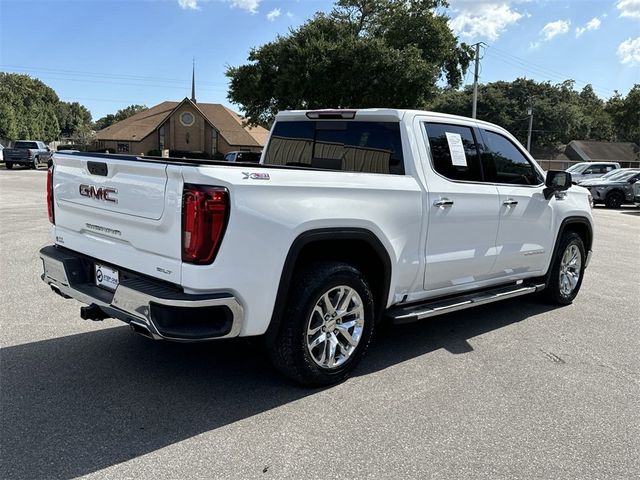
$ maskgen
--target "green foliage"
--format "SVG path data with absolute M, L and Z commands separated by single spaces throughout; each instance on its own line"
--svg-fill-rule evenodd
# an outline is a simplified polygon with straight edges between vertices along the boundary
M 33 79 L 27 75 L 0 72 L 0 137 L 10 140 L 27 139 L 50 141 L 58 138 L 60 131 L 59 122 L 56 113 L 60 101 L 55 91 L 39 80 Z
M 85 138 L 90 135 L 92 118 L 88 109 L 77 102 L 69 103 L 60 101 L 55 91 L 39 80 L 31 78 L 27 75 L 0 72 L 0 138 L 11 140 L 23 139 L 42 140 L 48 142 L 63 137 L 71 138 L 80 137 Z
M 605 107 L 605 111 L 609 114 L 612 120 L 617 141 L 630 141 L 640 145 L 640 84 L 635 84 L 626 97 L 622 97 L 617 91 L 613 97 L 609 99 Z
M 538 147 L 565 144 L 574 139 L 606 141 L 633 141 L 638 142 L 640 117 L 638 113 L 640 106 L 640 85 L 636 85 L 626 98 L 615 96 L 606 103 L 595 94 L 591 85 L 587 85 L 579 92 L 574 89 L 574 82 L 570 80 L 557 84 L 524 79 L 518 79 L 512 82 L 499 81 L 479 86 L 477 113 L 478 119 L 492 122 L 504 127 L 518 137 L 522 142 L 526 142 L 528 123 L 527 108 L 532 106 L 534 117 L 532 143 Z M 465 116 L 471 116 L 472 87 L 468 86 L 461 90 L 446 89 L 441 91 L 437 98 L 428 104 L 428 109 Z
M 291 30 L 289 34 L 250 51 L 247 64 L 228 68 L 226 74 L 230 78 L 229 100 L 241 105 L 249 122 L 253 124 L 268 124 L 279 110 L 291 109 L 388 107 L 413 108 L 422 105 L 436 94 L 436 82 L 443 76 L 451 87 L 458 87 L 472 57 L 471 48 L 464 44 L 459 45 L 456 38 L 448 26 L 448 17 L 436 12 L 436 8 L 446 8 L 446 2 L 438 0 L 339 0 L 330 15 L 319 13 L 299 28 Z
M 144 111 L 149 108 L 144 105 L 133 104 L 123 109 L 118 110 L 115 114 L 109 114 L 101 118 L 96 121 L 94 126 L 96 130 L 101 130 L 115 123 L 130 117 L 140 112 Z
M 66 102 L 60 102 L 57 108 L 56 113 L 62 136 L 66 138 L 72 138 L 76 132 L 90 128 L 92 124 L 92 119 L 90 111 L 85 107 L 77 102 L 70 103 Z

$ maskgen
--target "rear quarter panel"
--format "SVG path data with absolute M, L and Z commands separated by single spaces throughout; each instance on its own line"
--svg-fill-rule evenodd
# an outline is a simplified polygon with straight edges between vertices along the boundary
M 230 217 L 225 236 L 217 256 L 211 266 L 182 265 L 182 284 L 187 292 L 231 291 L 240 299 L 245 309 L 245 324 L 240 335 L 256 335 L 264 333 L 270 321 L 285 260 L 292 244 L 299 235 L 310 230 L 337 227 L 362 228 L 371 231 L 381 242 L 387 251 L 393 266 L 389 298 L 389 302 L 395 293 L 408 291 L 414 283 L 418 273 L 420 260 L 418 256 L 422 221 L 422 193 L 415 179 L 410 176 L 276 169 L 216 167 L 183 168 L 183 178 L 185 183 L 202 183 L 227 187 L 230 191 Z M 253 180 L 242 172 L 268 173 L 270 180 Z

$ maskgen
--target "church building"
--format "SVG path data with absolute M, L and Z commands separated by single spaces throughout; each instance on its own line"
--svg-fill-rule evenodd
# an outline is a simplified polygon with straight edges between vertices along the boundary
M 167 149 L 175 156 L 186 156 L 190 153 L 200 157 L 224 155 L 230 151 L 261 151 L 268 136 L 268 130 L 261 127 L 252 127 L 245 125 L 243 118 L 231 110 L 220 104 L 204 103 L 197 103 L 195 96 L 195 73 L 192 79 L 192 98 L 186 98 L 180 102 L 165 101 L 97 132 L 95 137 L 97 149 L 107 149 L 113 153 L 144 155 L 159 155 L 161 150 Z

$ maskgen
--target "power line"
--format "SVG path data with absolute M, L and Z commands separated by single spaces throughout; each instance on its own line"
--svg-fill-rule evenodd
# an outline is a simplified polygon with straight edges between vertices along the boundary
M 145 76 L 125 74 L 104 73 L 94 72 L 87 72 L 70 70 L 54 69 L 40 67 L 34 68 L 34 67 L 0 64 L 0 68 L 21 72 L 28 72 L 41 73 L 47 75 L 53 74 L 56 75 L 68 76 L 94 78 L 109 78 L 113 79 L 140 82 L 146 84 L 145 82 L 176 84 L 185 84 L 185 79 L 166 78 L 155 76 Z M 212 82 L 201 81 L 197 84 L 217 88 L 223 88 L 221 84 Z
M 509 65 L 518 67 L 527 72 L 536 74 L 563 81 L 570 79 L 581 85 L 592 85 L 594 89 L 606 94 L 604 96 L 612 95 L 616 92 L 609 88 L 566 74 L 550 68 L 541 66 L 519 57 L 491 45 L 487 50 L 488 53 L 498 60 Z

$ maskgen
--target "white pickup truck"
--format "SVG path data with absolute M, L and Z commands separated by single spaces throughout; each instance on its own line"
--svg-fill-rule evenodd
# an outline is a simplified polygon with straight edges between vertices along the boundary
M 277 117 L 259 165 L 97 154 L 55 154 L 48 178 L 48 205 L 54 244 L 40 251 L 44 266 L 43 280 L 58 294 L 82 301 L 81 317 L 96 320 L 111 317 L 128 322 L 134 331 L 153 339 L 197 341 L 244 336 L 263 336 L 274 365 L 288 377 L 305 384 L 328 384 L 343 380 L 363 356 L 378 321 L 409 322 L 486 303 L 541 291 L 545 298 L 559 304 L 571 304 L 579 290 L 591 254 L 593 229 L 589 191 L 572 184 L 570 173 L 551 171 L 545 174 L 516 139 L 501 127 L 467 118 L 420 111 L 371 109 L 281 112 Z

